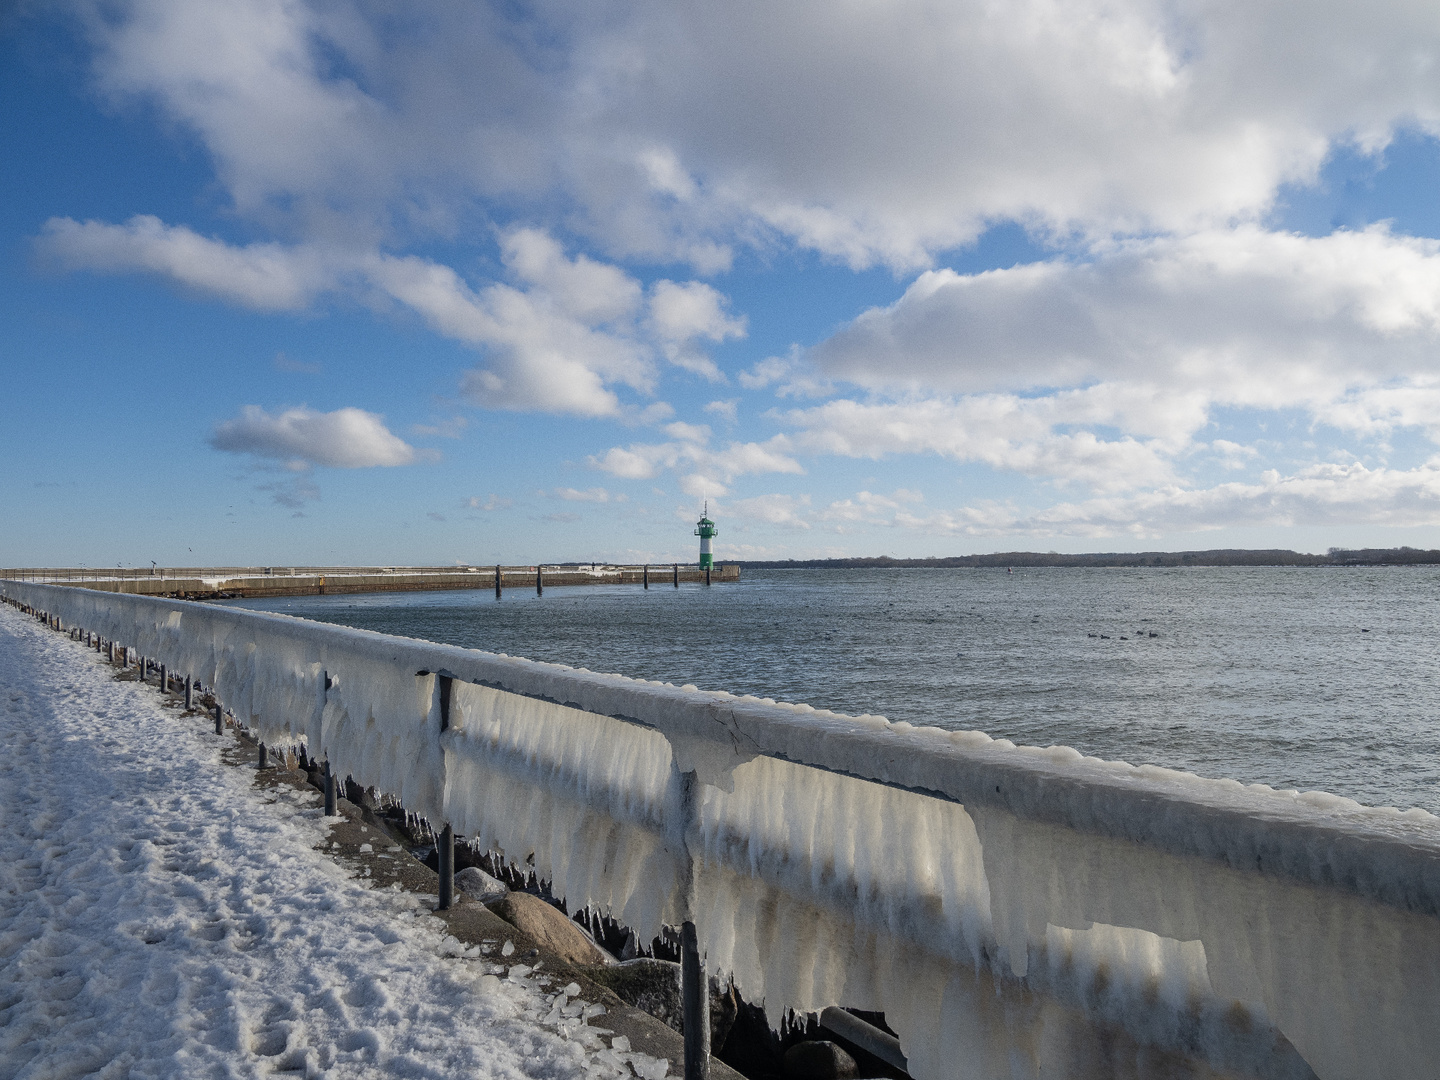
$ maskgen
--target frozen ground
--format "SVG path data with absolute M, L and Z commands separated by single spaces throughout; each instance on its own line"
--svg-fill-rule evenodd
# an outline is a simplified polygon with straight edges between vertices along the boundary
M 664 1065 L 640 1055 L 620 1057 L 578 1019 L 561 1019 L 564 1002 L 518 970 L 509 973 L 464 950 L 413 894 L 369 888 L 315 848 L 324 840 L 324 818 L 305 796 L 256 789 L 246 771 L 221 764 L 219 740 L 202 723 L 163 706 L 155 688 L 115 681 L 95 653 L 0 605 L 0 1007 L 0 1078 L 253 1076 L 280 1073 L 341 1077 L 606 1077 L 660 1072 Z

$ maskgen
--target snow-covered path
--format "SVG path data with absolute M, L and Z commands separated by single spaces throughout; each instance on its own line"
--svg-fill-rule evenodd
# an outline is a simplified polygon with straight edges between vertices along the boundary
M 343 1077 L 568 1077 L 590 1072 L 619 1075 L 596 1037 L 569 1038 L 522 1017 L 549 1008 L 540 989 L 485 975 L 485 961 L 452 957 L 463 950 L 412 894 L 368 888 L 315 849 L 325 835 L 321 813 L 303 795 L 254 788 L 246 771 L 221 764 L 219 740 L 200 722 L 164 707 L 154 689 L 115 681 L 95 653 L 0 605 L 0 1078 L 255 1076 L 276 1072 Z

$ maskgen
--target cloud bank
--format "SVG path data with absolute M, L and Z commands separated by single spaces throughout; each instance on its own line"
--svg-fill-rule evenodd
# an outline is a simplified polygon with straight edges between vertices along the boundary
M 741 519 L 776 529 L 900 527 L 950 535 L 1124 535 L 1240 524 L 1430 523 L 1431 444 L 1440 441 L 1440 240 L 1406 235 L 1383 223 L 1311 237 L 1277 229 L 1274 213 L 1286 185 L 1313 185 L 1337 152 L 1382 164 L 1396 134 L 1440 138 L 1440 9 L 1393 0 L 1353 8 L 1181 0 L 1026 0 L 1006 5 L 905 0 L 869 5 L 731 3 L 423 7 L 398 23 L 357 0 L 254 0 L 176 5 L 153 0 L 79 0 L 94 85 L 116 108 L 147 107 L 203 147 L 240 241 L 143 214 L 116 223 L 54 216 L 35 241 L 44 258 L 62 269 L 153 274 L 181 288 L 261 312 L 310 312 L 347 304 L 415 320 L 476 353 L 453 392 L 466 405 L 661 427 L 658 437 L 601 436 L 587 462 L 617 483 L 672 476 L 683 493 L 729 499 Z M 752 268 L 806 261 L 894 274 L 904 293 L 813 339 L 726 361 L 759 323 Z M 361 409 L 269 415 L 252 406 L 215 429 L 216 448 L 299 465 L 403 465 L 419 454 Z M 817 475 L 820 460 L 883 462 L 903 457 L 1011 479 L 1014 498 L 967 498 L 957 510 L 930 510 L 924 494 L 766 492 L 753 486 Z M 946 266 L 964 246 L 1000 224 L 1018 226 L 1043 254 L 1029 262 L 968 274 Z M 565 489 L 556 498 L 596 502 L 608 488 Z M 677 413 L 675 390 L 716 399 Z M 724 421 L 731 436 L 718 441 L 703 418 Z

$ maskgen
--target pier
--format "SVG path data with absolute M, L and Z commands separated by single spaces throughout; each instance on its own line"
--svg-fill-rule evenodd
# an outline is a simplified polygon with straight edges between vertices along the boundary
M 730 583 L 740 580 L 740 567 L 732 563 L 706 569 L 694 564 L 663 563 L 616 565 L 587 563 L 487 566 L 404 567 L 305 566 L 108 569 L 68 568 L 0 568 L 0 579 L 77 586 L 101 591 L 182 599 L 229 599 L 409 591 L 440 591 L 464 589 L 539 589 L 543 586 L 634 585 L 647 588 L 693 584 Z

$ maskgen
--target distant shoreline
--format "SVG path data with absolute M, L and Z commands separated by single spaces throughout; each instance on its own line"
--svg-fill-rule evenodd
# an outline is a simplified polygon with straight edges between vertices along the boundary
M 870 557 L 794 560 L 723 560 L 747 570 L 785 569 L 956 568 L 1054 568 L 1276 566 L 1313 567 L 1388 566 L 1440 564 L 1440 549 L 1426 550 L 1402 547 L 1385 549 L 1331 549 L 1323 556 L 1280 549 L 1216 549 L 1200 551 L 1068 554 L 1027 552 L 1012 552 L 961 556 L 918 558 Z

